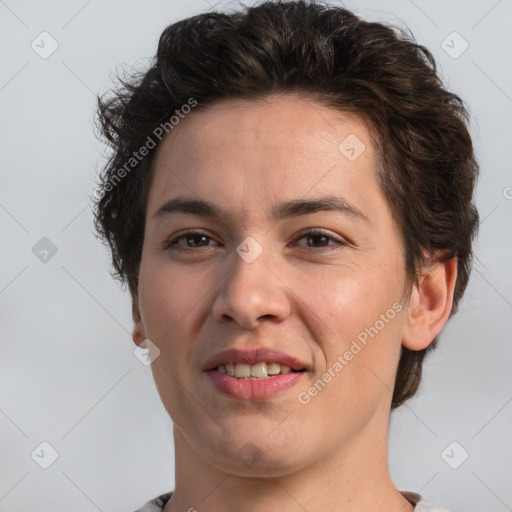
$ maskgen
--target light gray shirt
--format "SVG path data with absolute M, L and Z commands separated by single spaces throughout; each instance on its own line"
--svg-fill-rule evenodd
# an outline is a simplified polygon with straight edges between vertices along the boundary
M 405 491 L 400 491 L 403 496 L 412 504 L 415 505 L 414 512 L 448 512 L 446 509 L 438 505 L 430 503 L 424 500 L 422 496 L 416 493 Z M 162 512 L 165 506 L 172 496 L 172 492 L 168 492 L 149 501 L 140 508 L 133 512 Z

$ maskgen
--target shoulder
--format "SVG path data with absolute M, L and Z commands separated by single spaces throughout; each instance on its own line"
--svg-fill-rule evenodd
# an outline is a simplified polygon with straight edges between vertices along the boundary
M 414 512 L 448 512 L 447 510 L 439 505 L 430 503 L 424 500 L 420 494 L 407 491 L 401 491 L 401 494 L 413 504 L 415 505 Z M 165 506 L 171 497 L 173 492 L 168 492 L 149 501 L 140 508 L 133 512 L 162 512 Z

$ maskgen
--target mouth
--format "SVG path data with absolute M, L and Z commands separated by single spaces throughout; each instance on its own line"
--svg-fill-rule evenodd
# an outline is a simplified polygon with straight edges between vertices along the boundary
M 208 376 L 215 389 L 230 398 L 245 400 L 261 400 L 270 398 L 289 389 L 297 384 L 309 369 L 306 364 L 295 357 L 280 351 L 264 348 L 250 350 L 232 349 L 216 354 L 208 361 L 203 369 Z
M 223 351 L 212 356 L 206 363 L 203 368 L 204 371 L 216 370 L 238 378 L 246 378 L 251 377 L 261 378 L 281 373 L 285 374 L 291 371 L 300 371 L 309 369 L 306 364 L 296 357 L 281 351 L 268 348 L 261 347 L 256 349 L 237 349 L 235 348 Z
M 264 377 L 241 377 L 231 376 L 226 373 L 220 373 L 216 368 L 206 373 L 213 388 L 222 395 L 232 399 L 254 401 L 269 399 L 288 390 L 297 384 L 306 373 L 306 370 L 302 371 L 298 370 L 282 374 L 281 373 Z
M 287 365 L 274 362 L 261 362 L 252 365 L 241 363 L 230 363 L 220 364 L 216 367 L 213 370 L 237 379 L 244 379 L 255 380 L 268 379 L 280 375 L 285 375 L 294 372 L 305 372 L 306 368 L 298 369 L 293 369 Z

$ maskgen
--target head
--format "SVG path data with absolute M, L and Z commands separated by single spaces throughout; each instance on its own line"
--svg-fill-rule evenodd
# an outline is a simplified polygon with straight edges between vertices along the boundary
M 346 427 L 345 441 L 371 421 L 376 412 L 388 414 L 415 394 L 420 383 L 424 356 L 437 345 L 439 333 L 458 305 L 467 285 L 478 218 L 472 197 L 478 170 L 467 125 L 468 113 L 462 100 L 442 86 L 432 54 L 404 31 L 362 20 L 343 8 L 302 2 L 269 2 L 232 14 L 208 13 L 177 22 L 163 31 L 153 65 L 98 102 L 101 126 L 113 152 L 101 176 L 95 207 L 97 233 L 110 247 L 115 276 L 128 285 L 133 300 L 134 340 L 138 345 L 148 338 L 162 353 L 151 366 L 162 401 L 184 434 L 207 451 L 224 450 L 233 439 L 242 447 L 253 422 L 258 421 L 267 435 L 292 406 L 310 415 L 272 437 L 263 436 L 257 446 L 275 443 L 273 454 L 306 436 L 322 433 L 322 411 Z M 271 400 L 236 401 L 218 396 L 204 370 L 209 357 L 226 348 L 268 346 L 295 355 L 307 370 L 295 388 L 302 398 L 291 404 L 288 392 Z M 342 417 L 349 411 L 355 420 L 345 424 Z M 322 447 L 316 454 L 333 449 L 327 440 Z M 208 435 L 191 425 L 207 425 Z M 202 397 L 212 410 L 194 402 Z M 221 418 L 212 419 L 212 412 L 223 410 Z M 319 378 L 325 384 L 309 390 Z

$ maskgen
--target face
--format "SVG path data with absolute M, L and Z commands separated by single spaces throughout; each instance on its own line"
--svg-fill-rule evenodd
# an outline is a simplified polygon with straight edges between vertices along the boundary
M 134 340 L 139 344 L 147 337 L 161 352 L 151 365 L 156 387 L 182 441 L 194 447 L 211 465 L 241 476 L 271 470 L 273 475 L 283 475 L 355 446 L 362 435 L 371 438 L 387 424 L 405 322 L 403 295 L 405 275 L 400 234 L 377 180 L 377 155 L 369 131 L 361 119 L 288 94 L 261 102 L 231 100 L 188 115 L 163 141 L 156 154 L 154 179 L 149 195 L 140 272 Z M 244 463 L 247 456 L 259 459 L 257 466 Z M 280 375 L 256 378 L 264 373 L 279 371 Z

